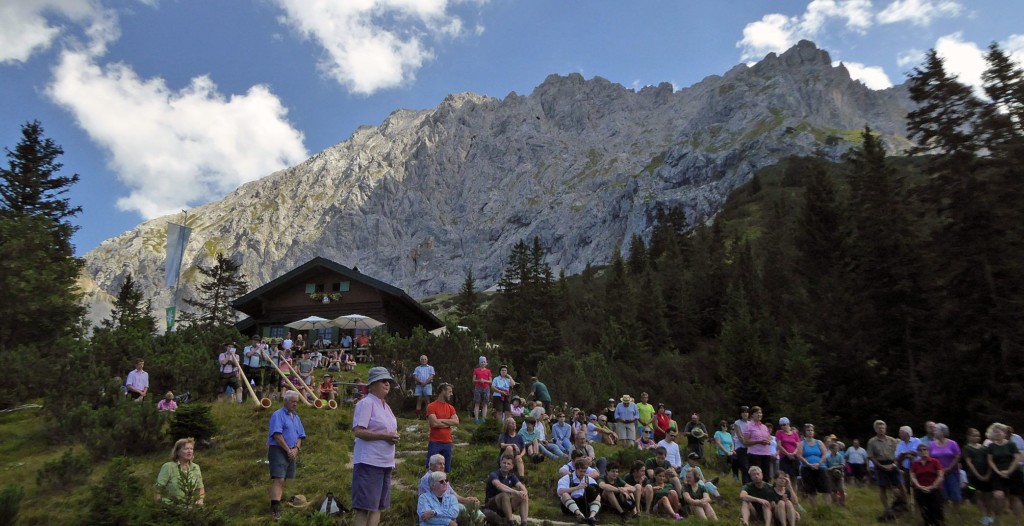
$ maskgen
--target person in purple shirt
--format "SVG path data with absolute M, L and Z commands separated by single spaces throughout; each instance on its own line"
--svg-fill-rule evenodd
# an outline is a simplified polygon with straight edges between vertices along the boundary
M 400 438 L 397 419 L 385 400 L 391 388 L 398 385 L 385 367 L 375 367 L 370 370 L 367 382 L 369 393 L 355 405 L 352 425 L 355 441 L 353 452 L 353 471 L 351 503 L 355 513 L 354 526 L 378 526 L 382 511 L 390 506 L 390 489 L 392 472 L 395 466 L 396 445 Z
M 953 503 L 954 508 L 958 509 L 962 500 L 961 481 L 959 472 L 960 468 L 961 450 L 957 443 L 949 438 L 949 427 L 939 422 L 936 426 L 936 432 L 928 444 L 929 456 L 940 461 L 944 471 L 943 492 L 946 499 Z
M 284 394 L 282 407 L 271 415 L 267 440 L 268 450 L 268 460 L 271 480 L 270 495 L 270 502 L 271 512 L 275 520 L 280 519 L 280 501 L 283 494 L 286 479 L 293 479 L 295 475 L 296 461 L 301 448 L 302 442 L 306 437 L 301 421 L 296 412 L 300 396 L 298 392 L 289 390 Z

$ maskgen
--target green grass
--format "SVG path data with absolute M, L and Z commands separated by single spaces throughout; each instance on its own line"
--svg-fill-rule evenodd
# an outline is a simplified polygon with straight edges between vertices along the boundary
M 212 413 L 220 428 L 212 447 L 198 451 L 195 460 L 202 466 L 207 490 L 206 502 L 228 514 L 231 524 L 252 525 L 269 524 L 267 511 L 266 425 L 270 412 L 243 405 L 214 403 Z M 59 457 L 67 447 L 49 442 L 43 419 L 37 410 L 0 415 L 0 472 L 4 481 L 23 485 L 25 492 L 19 524 L 72 524 L 79 520 L 88 502 L 88 488 L 100 480 L 108 464 L 97 463 L 87 483 L 59 494 L 35 487 L 36 473 L 45 462 Z M 302 494 L 314 502 L 330 491 L 348 503 L 350 492 L 351 406 L 343 406 L 336 411 L 316 410 L 300 404 L 299 412 L 307 432 L 296 480 L 288 481 L 286 495 Z M 412 524 L 415 507 L 415 489 L 424 471 L 427 431 L 425 421 L 400 418 L 402 438 L 398 448 L 399 463 L 395 473 L 392 508 L 383 515 L 383 524 Z M 485 478 L 496 466 L 495 446 L 469 444 L 475 425 L 468 423 L 455 430 L 454 466 L 450 477 L 458 493 L 483 499 Z M 815 507 L 803 500 L 806 510 L 801 525 L 872 525 L 881 508 L 874 488 L 848 487 L 848 505 L 843 509 L 819 502 Z M 527 477 L 531 498 L 531 516 L 542 520 L 565 521 L 554 495 L 559 463 L 547 460 L 539 465 L 527 464 Z M 739 523 L 738 483 L 723 475 L 720 488 L 727 501 L 715 506 L 722 523 Z M 155 480 L 156 474 L 170 451 L 132 458 L 135 475 L 149 488 Z M 948 524 L 976 524 L 980 515 L 968 504 L 956 515 L 947 516 Z M 311 509 L 300 511 L 286 510 L 286 522 L 304 524 Z M 615 459 L 623 449 L 597 444 L 597 455 Z M 670 524 L 676 521 L 642 516 L 637 523 L 643 525 Z M 919 524 L 917 516 L 910 513 L 894 524 Z M 356 373 L 342 373 L 345 382 L 367 371 L 363 364 Z M 705 466 L 705 473 L 711 477 L 720 475 L 716 466 Z M 699 519 L 689 518 L 681 524 L 700 524 Z M 472 419 L 461 413 L 464 422 Z M 619 523 L 608 519 L 605 524 Z

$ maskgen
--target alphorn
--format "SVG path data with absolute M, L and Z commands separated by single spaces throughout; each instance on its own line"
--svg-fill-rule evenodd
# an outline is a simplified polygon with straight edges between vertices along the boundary
M 252 399 L 258 408 L 266 409 L 271 407 L 272 403 L 270 399 L 265 397 L 263 398 L 258 397 L 239 363 L 237 355 L 232 355 L 241 378 L 247 389 Z
M 278 366 L 270 357 L 265 351 L 261 351 L 261 353 L 269 362 L 272 366 L 278 373 L 289 387 L 301 395 L 301 391 L 290 381 L 288 377 Z M 307 400 L 305 396 L 300 396 L 300 398 L 307 406 L 316 407 Z
M 298 378 L 300 385 L 306 388 L 307 392 L 314 397 L 313 406 L 318 409 L 322 409 L 326 405 L 329 410 L 337 409 L 338 405 L 335 400 L 330 400 L 326 401 L 322 398 L 318 396 L 311 386 L 307 385 L 299 374 Z

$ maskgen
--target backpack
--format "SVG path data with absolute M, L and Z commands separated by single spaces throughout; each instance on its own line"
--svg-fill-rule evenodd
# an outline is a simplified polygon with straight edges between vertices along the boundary
M 349 511 L 341 502 L 340 500 L 331 493 L 327 493 L 326 497 L 318 503 L 316 509 L 318 513 L 323 513 L 329 516 L 337 516 Z

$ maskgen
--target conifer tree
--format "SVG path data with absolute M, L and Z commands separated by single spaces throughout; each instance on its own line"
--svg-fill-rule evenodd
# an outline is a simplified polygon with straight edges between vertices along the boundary
M 193 310 L 181 314 L 182 323 L 208 328 L 215 328 L 230 326 L 235 322 L 236 314 L 231 302 L 245 294 L 248 286 L 245 276 L 239 272 L 241 266 L 219 252 L 216 257 L 216 264 L 212 266 L 197 265 L 199 273 L 207 279 L 197 286 L 197 298 L 184 300 Z

